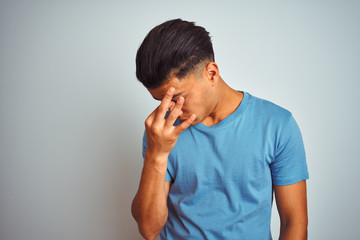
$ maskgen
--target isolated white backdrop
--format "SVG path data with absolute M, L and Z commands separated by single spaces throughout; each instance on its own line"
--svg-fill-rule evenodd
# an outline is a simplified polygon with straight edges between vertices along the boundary
M 130 213 L 130 203 L 137 189 L 142 165 L 141 144 L 144 120 L 157 104 L 135 78 L 135 54 L 142 40 L 150 29 L 166 20 L 180 17 L 203 26 L 212 34 L 216 60 L 223 78 L 232 87 L 271 101 L 291 111 L 298 123 L 303 134 L 310 176 L 308 183 L 309 239 L 357 239 L 360 235 L 358 221 L 360 213 L 359 172 L 360 96 L 360 46 L 360 1 L 352 1 L 133 1 L 39 1 L 1 0 L 0 5 L 0 147 L 0 240 L 92 240 L 141 239 Z M 274 240 L 278 235 L 279 221 L 274 205 L 272 226 Z

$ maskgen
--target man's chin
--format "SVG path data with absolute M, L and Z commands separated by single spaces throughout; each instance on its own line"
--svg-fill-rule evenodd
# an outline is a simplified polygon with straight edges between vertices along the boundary
M 178 120 L 182 122 L 183 122 L 187 120 L 189 118 L 185 117 L 178 118 Z M 199 119 L 195 119 L 195 120 L 191 125 L 193 126 L 199 124 L 197 123 L 201 123 L 197 120 Z
M 187 120 L 186 118 L 178 118 L 179 121 L 183 122 Z M 199 122 L 195 120 L 193 123 L 191 123 L 192 126 L 197 125 Z
M 198 122 L 195 118 L 195 121 L 190 125 L 193 126 L 199 124 L 199 120 Z

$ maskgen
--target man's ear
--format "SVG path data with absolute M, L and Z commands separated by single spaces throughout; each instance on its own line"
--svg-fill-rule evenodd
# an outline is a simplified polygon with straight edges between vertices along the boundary
M 205 74 L 207 79 L 211 82 L 212 86 L 216 85 L 219 80 L 219 71 L 218 66 L 215 62 L 212 62 L 208 63 L 205 69 Z

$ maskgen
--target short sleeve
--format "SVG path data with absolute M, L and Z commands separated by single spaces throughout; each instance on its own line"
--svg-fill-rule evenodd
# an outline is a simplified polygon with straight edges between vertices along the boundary
M 147 146 L 147 142 L 146 131 L 144 131 L 143 137 L 142 152 L 143 159 L 145 162 L 145 155 Z M 170 174 L 169 175 L 169 171 L 168 168 L 166 173 L 165 180 L 166 181 L 172 181 L 172 178 Z
M 301 133 L 297 123 L 291 114 L 289 119 L 287 123 L 282 127 L 281 127 L 277 136 L 275 151 L 275 156 L 273 160 L 270 165 L 273 183 L 276 185 L 289 185 L 309 178 L 306 160 L 305 150 Z

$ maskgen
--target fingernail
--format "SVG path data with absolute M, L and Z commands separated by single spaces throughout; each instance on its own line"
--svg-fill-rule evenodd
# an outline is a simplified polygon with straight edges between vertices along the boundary
M 196 119 L 196 115 L 194 114 L 192 114 L 190 118 L 192 119 L 190 120 L 195 120 Z
M 184 98 L 183 97 L 179 97 L 178 101 L 179 103 L 183 103 L 184 102 Z
M 173 93 L 175 90 L 176 89 L 172 87 L 169 89 L 169 93 Z

